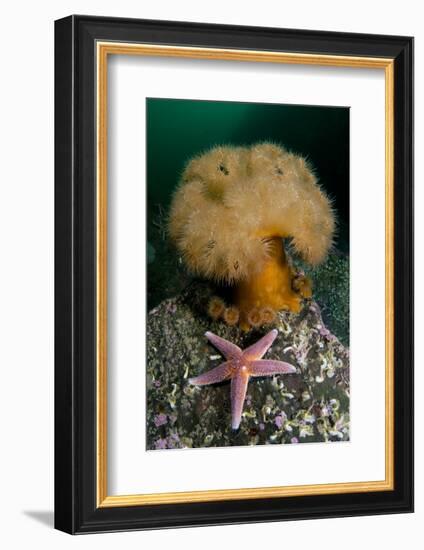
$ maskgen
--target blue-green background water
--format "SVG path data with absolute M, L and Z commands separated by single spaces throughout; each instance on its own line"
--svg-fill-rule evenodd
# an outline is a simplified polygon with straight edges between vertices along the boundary
M 332 107 L 170 99 L 149 98 L 146 103 L 147 183 L 148 283 L 148 309 L 152 308 L 166 298 L 178 293 L 188 280 L 185 272 L 166 236 L 166 220 L 171 199 L 185 165 L 190 158 L 216 145 L 247 145 L 266 140 L 277 142 L 296 153 L 308 157 L 315 169 L 320 182 L 329 196 L 333 198 L 338 220 L 338 233 L 336 239 L 336 249 L 328 265 L 321 266 L 314 274 L 315 295 L 331 316 L 333 307 L 328 302 L 336 296 L 336 301 L 344 300 L 343 320 L 338 330 L 344 340 L 348 339 L 348 284 L 349 224 L 349 107 Z M 332 289 L 326 287 L 325 280 L 331 281 Z M 338 286 L 342 295 L 336 295 Z

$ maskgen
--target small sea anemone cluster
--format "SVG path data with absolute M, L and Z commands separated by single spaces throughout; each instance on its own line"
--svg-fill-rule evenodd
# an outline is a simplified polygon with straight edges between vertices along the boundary
M 335 228 L 335 219 L 330 200 L 318 184 L 313 171 L 306 160 L 276 144 L 266 142 L 246 147 L 220 146 L 190 160 L 185 169 L 171 205 L 169 221 L 169 232 L 188 268 L 192 273 L 233 289 L 233 299 L 237 312 L 224 306 L 221 312 L 216 304 L 210 304 L 210 313 L 212 317 L 225 319 L 226 311 L 231 322 L 238 323 L 247 328 L 259 322 L 257 312 L 265 310 L 275 312 L 285 309 L 299 311 L 302 299 L 311 295 L 310 281 L 294 272 L 287 259 L 282 239 L 291 238 L 291 246 L 306 262 L 315 265 L 324 260 L 331 245 Z
M 223 319 L 227 325 L 232 326 L 237 324 L 239 320 L 239 311 L 235 306 L 231 305 L 227 307 L 224 300 L 217 296 L 213 296 L 210 300 L 208 306 L 208 315 L 214 320 Z
M 237 306 L 233 305 L 227 305 L 223 299 L 217 296 L 213 296 L 208 303 L 208 315 L 214 320 L 222 319 L 227 325 L 232 326 L 237 325 L 240 319 L 240 312 Z M 276 311 L 270 307 L 263 307 L 261 308 L 255 307 L 247 312 L 246 320 L 250 327 L 258 328 L 262 326 L 271 325 L 277 320 Z

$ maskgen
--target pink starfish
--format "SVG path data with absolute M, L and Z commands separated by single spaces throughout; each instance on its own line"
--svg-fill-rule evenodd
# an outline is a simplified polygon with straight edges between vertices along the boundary
M 231 379 L 232 429 L 238 429 L 240 422 L 249 379 L 251 376 L 256 377 L 292 373 L 296 372 L 296 368 L 288 363 L 276 360 L 263 360 L 262 358 L 271 346 L 279 332 L 275 328 L 254 344 L 242 351 L 238 346 L 210 332 L 204 334 L 212 344 L 223 354 L 227 361 L 209 371 L 194 378 L 189 379 L 189 383 L 195 385 L 208 385 Z

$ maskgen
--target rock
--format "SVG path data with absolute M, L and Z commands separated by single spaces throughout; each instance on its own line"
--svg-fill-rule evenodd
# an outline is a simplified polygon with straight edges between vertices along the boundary
M 349 264 L 349 257 L 336 251 L 327 257 L 325 262 L 314 268 L 305 265 L 304 269 L 307 275 L 310 276 L 313 282 L 313 295 L 321 309 L 322 316 L 326 325 L 340 340 L 344 345 L 349 345 Z
M 230 327 L 219 321 L 211 321 L 205 314 L 207 304 L 213 292 L 212 288 L 206 283 L 194 281 L 180 295 L 162 302 L 148 313 L 147 330 L 147 449 L 252 445 L 336 441 L 349 440 L 349 351 L 324 325 L 319 306 L 313 301 L 306 302 L 300 314 L 280 312 L 274 325 L 280 333 L 265 358 L 284 360 L 296 366 L 297 374 L 250 379 L 240 428 L 234 432 L 231 428 L 230 382 L 200 387 L 190 385 L 187 380 L 223 362 L 221 354 L 207 342 L 204 333 L 208 330 L 245 348 L 269 331 L 271 326 L 245 333 L 237 327 Z

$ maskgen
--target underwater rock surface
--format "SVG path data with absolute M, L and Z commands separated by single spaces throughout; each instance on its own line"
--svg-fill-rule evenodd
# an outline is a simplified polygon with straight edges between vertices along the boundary
M 327 328 L 337 336 L 343 344 L 349 345 L 349 327 L 350 323 L 349 314 L 349 257 L 343 254 L 334 252 L 328 256 L 325 262 L 312 269 L 304 266 L 304 271 L 313 280 L 313 295 L 321 309 L 321 313 Z
M 271 325 L 245 333 L 237 327 L 230 327 L 219 321 L 213 322 L 205 314 L 207 304 L 214 291 L 207 283 L 194 281 L 178 296 L 165 300 L 149 312 L 147 326 L 147 449 L 184 448 L 336 441 L 349 440 L 349 351 L 324 325 L 319 306 L 313 301 L 306 302 L 300 313 L 280 312 L 273 326 L 278 329 L 279 334 L 264 358 L 287 361 L 296 367 L 297 373 L 263 378 L 252 378 L 249 383 L 240 428 L 234 432 L 231 428 L 230 382 L 200 387 L 189 384 L 188 379 L 207 371 L 224 361 L 220 353 L 209 343 L 203 334 L 208 330 L 244 348 L 253 343 L 270 330 Z

